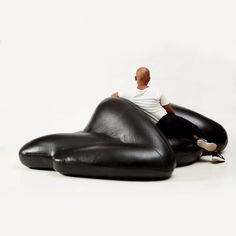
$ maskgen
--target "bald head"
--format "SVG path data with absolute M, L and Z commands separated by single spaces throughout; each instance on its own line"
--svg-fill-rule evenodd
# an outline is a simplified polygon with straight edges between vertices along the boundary
M 135 79 L 136 79 L 138 84 L 141 85 L 147 85 L 150 79 L 150 71 L 145 67 L 141 67 L 137 69 Z

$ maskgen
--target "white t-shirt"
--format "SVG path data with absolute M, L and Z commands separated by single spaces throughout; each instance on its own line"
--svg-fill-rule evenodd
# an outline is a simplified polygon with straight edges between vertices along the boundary
M 129 100 L 139 106 L 151 119 L 154 123 L 157 123 L 163 116 L 167 114 L 166 110 L 161 106 L 163 106 L 169 104 L 169 102 L 167 98 L 156 88 L 148 87 L 142 90 L 141 90 L 136 87 L 132 88 L 130 88 L 126 90 L 118 92 L 118 96 Z

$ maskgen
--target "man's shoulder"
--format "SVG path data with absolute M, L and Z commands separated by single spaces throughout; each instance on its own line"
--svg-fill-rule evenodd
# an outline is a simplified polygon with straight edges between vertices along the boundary
M 161 89 L 155 86 L 150 86 L 149 89 L 149 91 L 155 94 L 156 96 L 160 96 L 162 93 Z
M 128 96 L 134 92 L 132 91 L 136 90 L 134 88 L 130 86 L 125 86 L 127 87 L 120 87 L 118 91 L 118 95 L 122 97 L 123 96 Z

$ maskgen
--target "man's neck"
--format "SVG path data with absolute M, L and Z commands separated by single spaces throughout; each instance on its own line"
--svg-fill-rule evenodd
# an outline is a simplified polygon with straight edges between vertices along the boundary
M 145 89 L 146 88 L 150 86 L 145 85 L 138 85 L 137 88 L 141 90 Z

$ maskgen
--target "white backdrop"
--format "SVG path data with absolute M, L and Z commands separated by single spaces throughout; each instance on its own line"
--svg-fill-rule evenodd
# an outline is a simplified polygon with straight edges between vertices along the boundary
M 235 236 L 235 220 L 229 212 L 236 213 L 235 200 L 236 195 L 235 180 L 235 156 L 236 134 L 234 122 L 236 118 L 236 35 L 235 26 L 236 18 L 234 1 L 224 0 L 114 0 L 0 0 L 0 155 L 0 212 L 1 231 L 3 236 L 28 235 L 72 235 L 76 234 L 84 236 L 99 235 L 108 236 L 133 235 L 137 236 L 176 235 L 220 235 Z M 114 181 L 67 177 L 55 172 L 31 170 L 20 163 L 17 152 L 22 145 L 32 139 L 45 134 L 83 130 L 99 102 L 116 91 L 127 86 L 135 86 L 134 73 L 138 66 L 146 66 L 150 68 L 152 77 L 151 85 L 160 87 L 172 102 L 195 110 L 217 121 L 225 127 L 229 135 L 229 144 L 224 155 L 227 161 L 223 164 L 212 164 L 209 156 L 194 164 L 185 168 L 176 168 L 171 178 L 166 181 L 138 182 Z
M 45 134 L 61 132 L 74 132 L 84 128 L 98 103 L 105 98 L 121 88 L 130 85 L 136 85 L 133 77 L 137 67 L 146 66 L 150 68 L 152 77 L 151 84 L 155 86 L 160 86 L 172 102 L 181 105 L 194 109 L 218 121 L 225 127 L 233 122 L 231 116 L 235 110 L 236 74 L 235 66 L 236 62 L 236 38 L 235 25 L 236 19 L 234 1 L 200 0 L 196 1 L 182 0 L 177 1 L 173 0 L 162 1 L 152 0 L 119 1 L 99 0 L 74 1 L 70 0 L 57 1 L 49 0 L 34 1 L 26 0 L 1 1 L 0 8 L 0 53 L 1 67 L 0 106 L 1 150 L 18 148 L 31 139 Z

